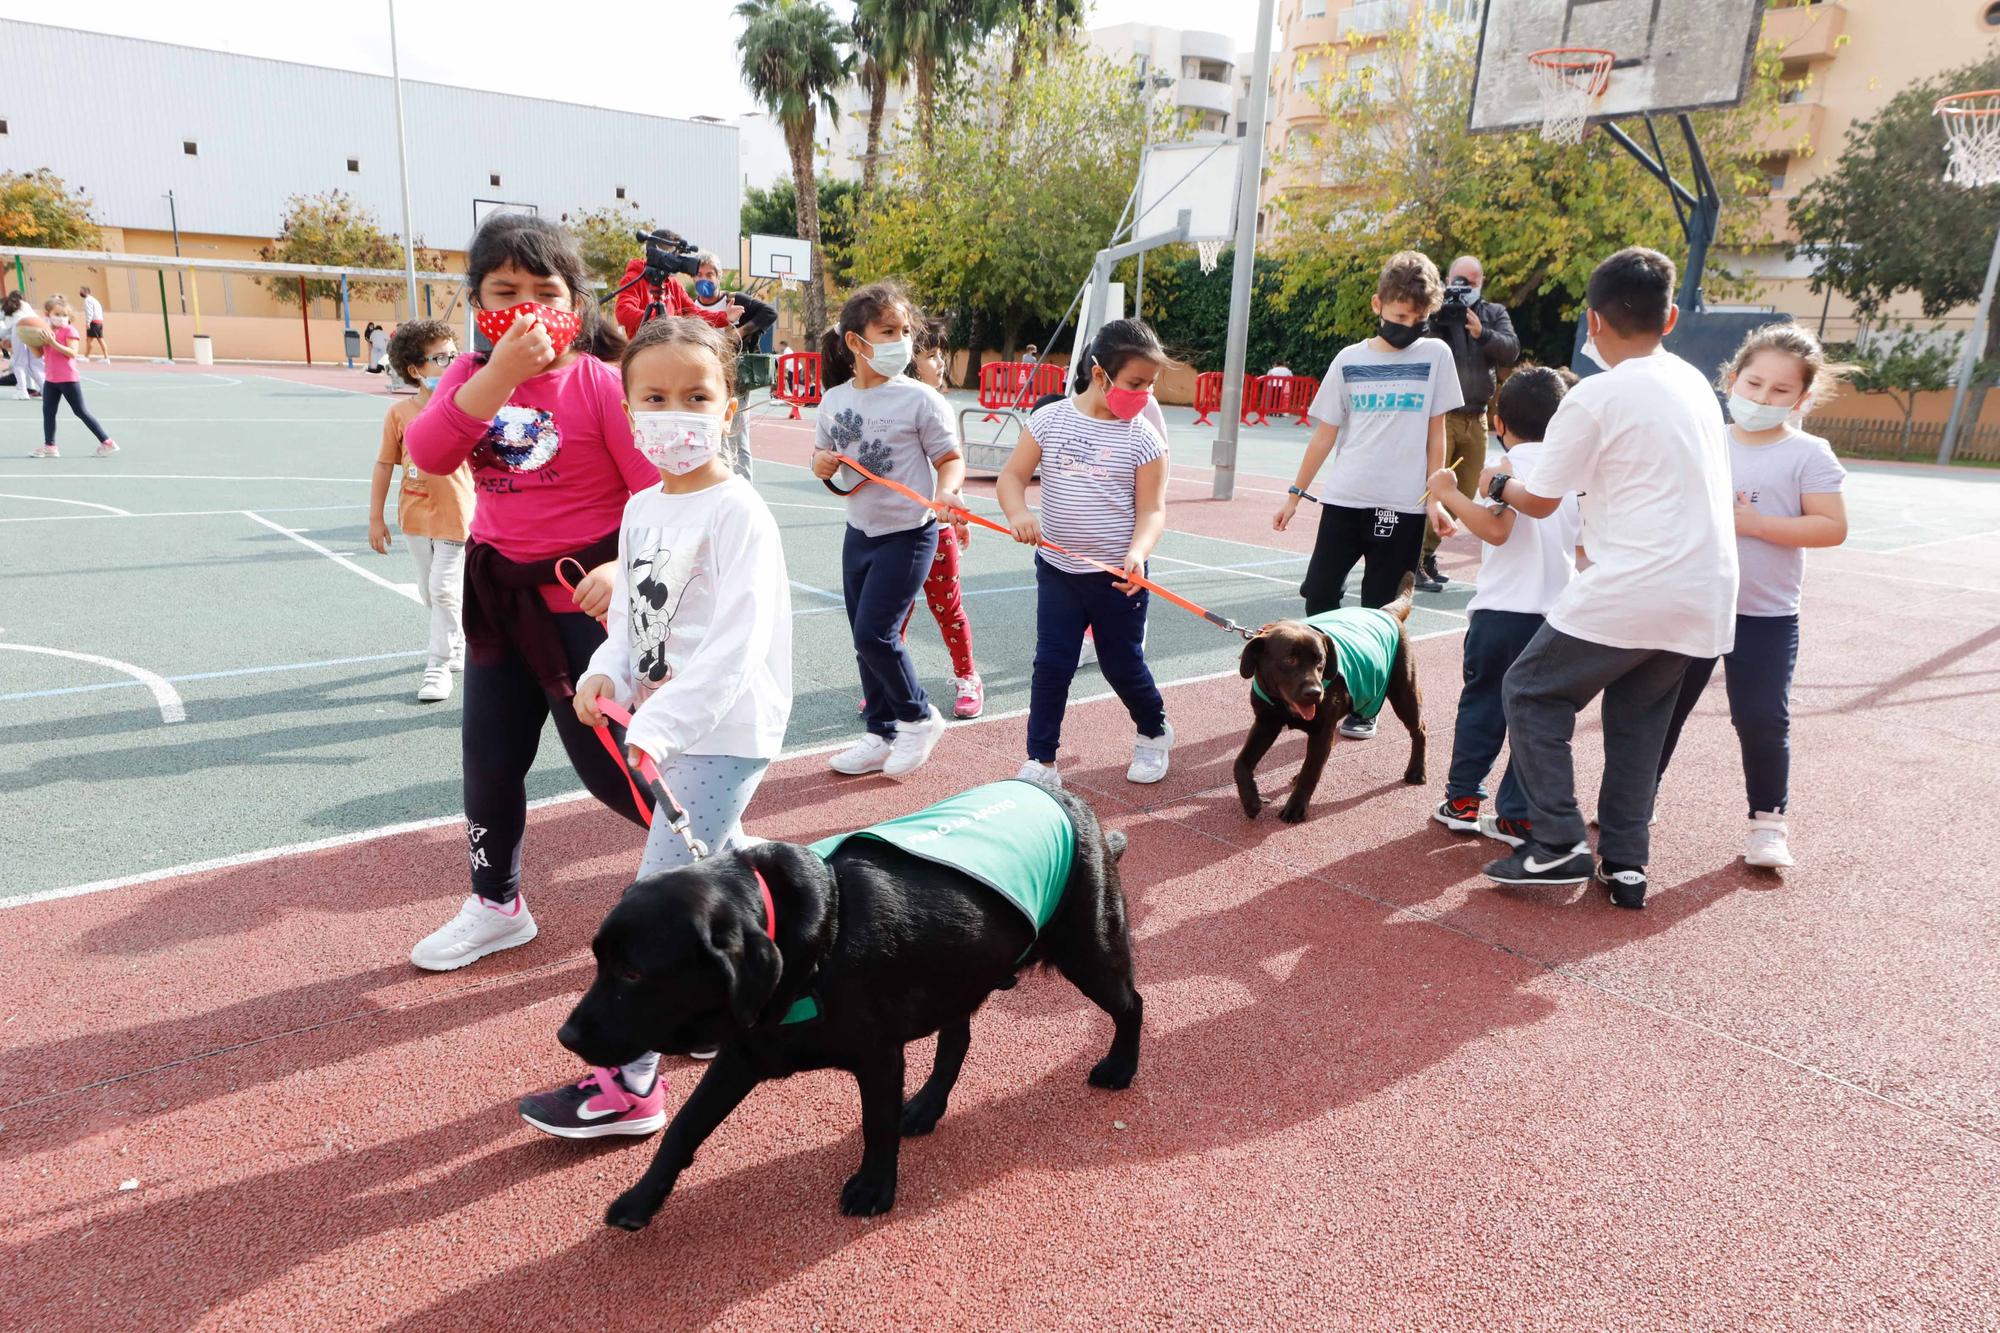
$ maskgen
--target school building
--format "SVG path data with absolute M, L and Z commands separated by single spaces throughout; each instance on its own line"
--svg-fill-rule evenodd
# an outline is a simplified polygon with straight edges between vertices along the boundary
M 0 82 L 0 169 L 28 172 L 45 167 L 90 196 L 106 252 L 255 262 L 279 232 L 289 197 L 340 191 L 371 212 L 385 232 L 403 232 L 393 84 L 389 77 L 0 19 L 8 72 Z M 413 233 L 440 271 L 460 273 L 475 217 L 499 205 L 526 207 L 552 219 L 581 210 L 624 207 L 727 257 L 737 252 L 742 180 L 737 126 L 609 110 L 536 97 L 404 80 Z M 308 327 L 314 359 L 337 357 L 344 320 L 337 299 L 285 304 L 252 275 L 30 261 L 25 286 L 34 300 L 89 285 L 105 305 L 108 342 L 115 355 L 163 356 L 169 330 L 177 356 L 188 356 L 197 310 L 218 359 L 302 360 Z M 390 325 L 408 316 L 400 281 L 390 295 L 351 299 L 348 318 L 357 330 L 370 320 Z M 430 283 L 418 291 L 418 315 L 444 313 L 458 283 Z M 96 90 L 88 107 L 77 102 L 82 89 Z

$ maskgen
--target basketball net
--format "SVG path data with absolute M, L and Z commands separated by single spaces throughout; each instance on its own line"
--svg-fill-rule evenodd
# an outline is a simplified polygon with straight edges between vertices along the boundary
M 1615 57 L 1613 52 L 1588 48 L 1548 48 L 1530 53 L 1528 60 L 1539 94 L 1543 115 L 1542 138 L 1550 142 L 1576 144 L 1582 140 L 1591 109 L 1604 92 Z
M 1934 112 L 1943 122 L 1950 161 L 1943 176 L 1946 181 L 1962 187 L 1975 188 L 2000 183 L 2000 90 L 1984 90 L 1946 97 L 1935 103 Z
M 1201 272 L 1207 274 L 1216 271 L 1225 241 L 1220 239 L 1205 239 L 1196 242 Z

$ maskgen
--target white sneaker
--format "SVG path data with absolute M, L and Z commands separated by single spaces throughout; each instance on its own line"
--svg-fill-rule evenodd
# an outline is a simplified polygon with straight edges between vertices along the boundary
M 57 447 L 52 445 L 45 445 L 30 452 L 29 458 L 55 458 L 60 456 Z
M 448 670 L 454 674 L 462 674 L 465 669 L 466 656 L 464 648 L 461 644 L 452 654 L 447 663 Z
M 1044 763 L 1029 758 L 1015 775 L 1017 779 L 1034 783 L 1050 790 L 1060 790 L 1063 786 L 1062 779 L 1054 763 Z
M 1788 829 L 1783 815 L 1775 812 L 1758 812 L 1750 821 L 1744 860 L 1748 866 L 1770 868 L 1785 868 L 1795 866 L 1795 861 L 1788 847 Z
M 1169 768 L 1169 755 L 1174 739 L 1174 729 L 1169 721 L 1160 737 L 1138 737 L 1135 743 L 1132 760 L 1126 775 L 1127 781 L 1139 784 L 1151 784 L 1159 782 L 1167 775 Z
M 456 970 L 490 954 L 525 944 L 534 939 L 539 930 L 522 897 L 518 895 L 509 909 L 501 909 L 476 895 L 469 895 L 453 919 L 411 948 L 410 959 L 416 967 L 433 971 Z
M 891 752 L 882 768 L 884 775 L 891 778 L 901 778 L 916 770 L 929 758 L 943 734 L 944 720 L 933 704 L 928 709 L 927 718 L 915 723 L 899 721 Z
M 848 775 L 860 775 L 882 771 L 890 756 L 892 747 L 888 739 L 870 731 L 851 747 L 831 757 L 828 762 L 833 771 Z
M 1093 634 L 1085 633 L 1079 655 L 1079 669 L 1086 665 L 1097 661 L 1097 652 Z
M 416 696 L 419 702 L 428 703 L 438 702 L 448 699 L 452 691 L 452 684 L 449 670 L 443 666 L 433 666 L 426 669 L 423 675 L 421 684 Z
M 119 452 L 119 446 L 111 440 L 101 441 L 93 456 L 100 458 L 107 457 Z

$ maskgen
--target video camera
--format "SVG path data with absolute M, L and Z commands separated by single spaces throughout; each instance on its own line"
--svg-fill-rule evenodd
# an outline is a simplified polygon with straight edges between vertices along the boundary
M 1445 287 L 1442 304 L 1432 318 L 1441 323 L 1464 323 L 1471 306 L 1471 296 L 1473 289 L 1471 282 L 1465 276 L 1455 276 L 1449 280 Z
M 651 232 L 635 232 L 635 237 L 645 245 L 645 280 L 656 285 L 663 283 L 670 274 L 696 275 L 699 265 L 695 255 L 698 247 L 676 233 L 662 229 Z

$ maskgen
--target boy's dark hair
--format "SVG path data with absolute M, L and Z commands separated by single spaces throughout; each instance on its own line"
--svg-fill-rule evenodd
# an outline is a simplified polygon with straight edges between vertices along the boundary
M 1443 285 L 1434 262 L 1420 251 L 1406 250 L 1392 255 L 1386 262 L 1378 279 L 1376 295 L 1382 303 L 1406 302 L 1416 306 L 1427 317 L 1442 305 Z
M 1529 366 L 1515 370 L 1502 385 L 1496 398 L 1496 411 L 1507 432 L 1521 442 L 1539 442 L 1544 439 L 1547 427 L 1567 391 L 1562 372 L 1552 367 Z
M 510 265 L 541 277 L 558 277 L 568 289 L 571 309 L 579 316 L 581 322 L 576 341 L 585 351 L 597 345 L 595 329 L 596 319 L 591 285 L 581 256 L 572 238 L 560 226 L 532 214 L 500 213 L 489 217 L 473 238 L 466 255 L 466 280 L 470 301 L 477 306 L 479 289 L 488 273 Z
M 822 387 L 832 388 L 853 378 L 855 367 L 854 358 L 844 341 L 844 334 L 851 332 L 865 336 L 867 327 L 885 313 L 900 309 L 908 316 L 911 324 L 921 331 L 922 315 L 897 282 L 884 280 L 869 284 L 853 292 L 843 305 L 838 320 L 821 335 L 820 344 Z
M 1102 366 L 1108 379 L 1115 379 L 1127 362 L 1137 357 L 1165 364 L 1170 360 L 1156 334 L 1142 319 L 1123 319 L 1108 322 L 1097 331 L 1084 356 L 1077 359 L 1073 377 L 1075 391 L 1080 393 L 1090 388 L 1092 365 Z
M 1663 335 L 1676 286 L 1676 270 L 1672 260 L 1658 251 L 1636 246 L 1621 250 L 1599 264 L 1587 282 L 1586 302 L 1616 333 L 1627 337 Z
M 418 366 L 430 344 L 440 340 L 456 340 L 456 334 L 450 325 L 441 320 L 425 319 L 405 322 L 397 327 L 389 342 L 387 356 L 390 371 L 396 378 L 414 386 L 419 384 L 420 376 L 412 373 Z
M 620 362 L 622 384 L 629 388 L 630 368 L 635 358 L 648 349 L 665 346 L 684 345 L 698 347 L 713 356 L 721 367 L 725 392 L 733 394 L 739 347 L 733 331 L 726 331 L 695 317 L 680 316 L 656 318 L 642 325 L 638 333 L 625 343 Z

